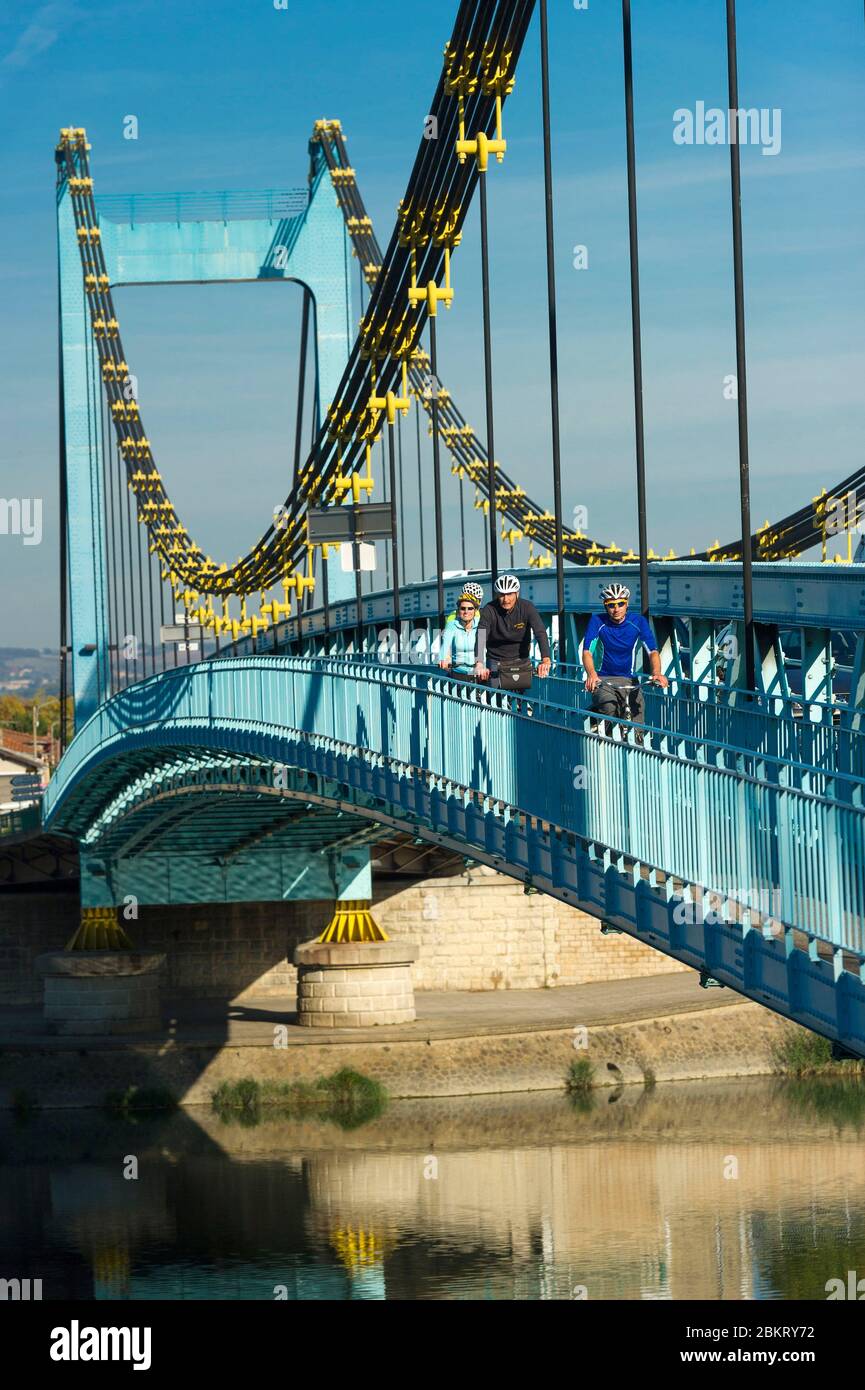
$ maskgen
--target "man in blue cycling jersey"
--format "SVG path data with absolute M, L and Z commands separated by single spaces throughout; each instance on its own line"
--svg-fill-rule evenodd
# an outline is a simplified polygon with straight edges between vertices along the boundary
M 638 654 L 644 650 L 650 654 L 651 680 L 661 688 L 668 687 L 668 679 L 661 673 L 659 652 L 651 627 L 644 615 L 632 616 L 628 614 L 629 588 L 614 582 L 603 590 L 604 614 L 595 614 L 590 618 L 584 639 L 583 654 L 587 690 L 593 695 L 593 709 L 603 714 L 642 723 L 644 716 L 644 699 L 634 671 Z

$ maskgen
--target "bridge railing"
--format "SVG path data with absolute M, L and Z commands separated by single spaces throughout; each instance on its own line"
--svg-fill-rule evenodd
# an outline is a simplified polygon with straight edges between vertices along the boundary
M 323 746 L 368 768 L 371 787 L 381 775 L 398 782 L 398 795 L 410 806 L 412 780 L 432 781 L 443 797 L 481 804 L 507 817 L 531 817 L 630 862 L 748 907 L 757 899 L 772 903 L 771 917 L 809 934 L 865 955 L 865 814 L 862 779 L 773 758 L 765 753 L 695 740 L 690 754 L 597 734 L 583 710 L 549 707 L 528 718 L 519 714 L 513 697 L 457 682 L 440 673 L 328 658 L 269 658 L 209 662 L 165 674 L 119 695 L 95 714 L 71 747 L 47 796 L 49 820 L 56 814 L 66 788 L 116 754 L 183 747 L 224 750 L 302 766 L 306 746 Z
M 865 777 L 865 729 L 858 729 L 857 712 L 842 707 L 775 696 L 754 696 L 740 689 L 686 680 L 674 680 L 666 693 L 644 682 L 645 727 L 660 738 L 709 741 L 826 771 Z M 536 677 L 529 697 L 533 706 L 553 715 L 553 709 L 571 709 L 590 714 L 592 698 L 586 688 L 581 667 L 559 664 L 545 680 Z M 414 672 L 437 671 L 435 664 L 407 664 L 376 653 L 360 653 L 337 658 L 349 666 L 367 670 L 380 666 Z
M 634 743 L 637 731 L 644 746 L 698 764 L 710 763 L 731 771 L 749 771 L 755 777 L 854 803 L 865 790 L 865 783 L 858 775 L 836 765 L 830 749 L 818 741 L 813 747 L 823 755 L 823 762 L 810 762 L 801 755 L 805 745 L 794 746 L 792 757 L 774 745 L 792 743 L 791 739 L 777 738 L 778 725 L 786 722 L 766 712 L 718 703 L 719 718 L 712 718 L 712 702 L 671 697 L 649 687 L 646 692 L 654 711 L 639 725 L 624 719 L 603 719 L 604 726 L 611 725 L 615 739 Z M 410 676 L 426 673 L 451 692 L 465 694 L 470 701 L 477 696 L 519 717 L 529 707 L 552 725 L 594 734 L 600 717 L 591 711 L 591 699 L 581 682 L 568 682 L 572 687 L 567 704 L 545 696 L 551 680 L 537 679 L 528 698 L 490 689 L 429 667 L 404 666 L 378 661 L 368 654 L 338 658 L 321 658 L 345 669 L 371 673 L 378 669 L 399 670 Z M 704 702 L 709 704 L 708 716 L 701 726 Z
M 649 728 L 675 736 L 703 738 L 787 760 L 861 777 L 865 776 L 865 729 L 858 727 L 862 714 L 840 706 L 797 700 L 790 697 L 753 695 L 741 689 L 682 680 L 672 680 L 669 693 L 644 683 L 645 721 Z M 545 682 L 535 681 L 531 696 L 544 704 L 589 711 L 592 699 L 578 670 L 558 667 Z

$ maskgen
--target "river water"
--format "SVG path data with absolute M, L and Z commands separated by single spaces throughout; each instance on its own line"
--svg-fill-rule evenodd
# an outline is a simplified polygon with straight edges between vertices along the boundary
M 42 1299 L 645 1299 L 825 1299 L 827 1280 L 865 1274 L 865 1081 L 764 1081 L 674 1084 L 597 1093 L 576 1103 L 559 1093 L 391 1103 L 370 1120 L 349 1129 L 329 1120 L 262 1118 L 239 1124 L 203 1108 L 135 1122 L 92 1111 L 53 1111 L 0 1119 L 0 1278 L 42 1279 Z

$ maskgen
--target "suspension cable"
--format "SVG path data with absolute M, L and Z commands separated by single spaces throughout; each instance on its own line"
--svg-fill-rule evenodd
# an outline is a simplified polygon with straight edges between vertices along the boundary
M 736 337 L 740 505 L 742 528 L 742 567 L 745 644 L 746 684 L 749 691 L 755 690 L 755 669 L 749 456 L 747 397 L 741 184 L 738 133 L 738 90 L 735 0 L 726 0 L 729 121 L 737 120 L 737 129 L 728 131 L 730 145 L 735 317 Z
M 643 397 L 638 231 L 634 118 L 632 39 L 630 0 L 622 0 L 627 160 L 631 305 L 637 495 L 639 568 L 642 614 L 648 618 L 650 609 L 648 566 L 647 515 Z
M 547 0 L 540 0 L 543 134 L 549 339 L 552 448 L 555 539 L 557 607 L 558 615 L 558 654 L 560 663 L 567 661 L 567 637 L 564 590 L 564 561 L 562 511 L 557 335 L 551 140 L 549 61 Z

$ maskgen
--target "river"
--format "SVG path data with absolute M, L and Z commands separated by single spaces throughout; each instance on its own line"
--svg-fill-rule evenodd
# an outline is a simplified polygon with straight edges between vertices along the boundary
M 575 1100 L 558 1093 L 392 1102 L 366 1122 L 348 1128 L 328 1120 L 254 1117 L 243 1124 L 203 1108 L 135 1121 L 92 1111 L 47 1111 L 0 1119 L 0 1278 L 41 1279 L 42 1299 L 580 1299 L 651 1300 L 826 1299 L 826 1282 L 865 1269 L 865 1083 L 853 1078 L 806 1081 L 755 1079 L 624 1088 Z

